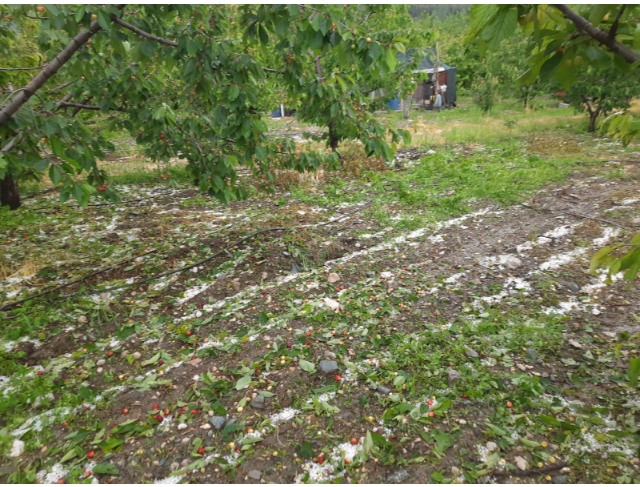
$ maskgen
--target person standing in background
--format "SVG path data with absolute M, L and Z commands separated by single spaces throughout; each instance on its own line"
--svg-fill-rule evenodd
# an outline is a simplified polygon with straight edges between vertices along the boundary
M 447 90 L 447 86 L 446 84 L 442 84 L 441 86 L 440 84 L 440 89 L 442 96 L 442 102 L 444 107 L 446 107 L 448 106 L 447 102 L 447 98 L 446 94 Z
M 439 112 L 441 107 L 442 107 L 442 95 L 440 91 L 438 91 L 435 96 L 434 108 Z

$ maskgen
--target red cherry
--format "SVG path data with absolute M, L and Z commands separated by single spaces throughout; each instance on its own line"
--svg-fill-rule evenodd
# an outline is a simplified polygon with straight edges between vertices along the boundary
M 432 411 L 429 411 L 428 414 L 429 417 L 433 418 L 435 415 L 436 414 Z
M 432 400 L 428 400 L 427 403 L 430 407 L 433 403 L 433 402 Z
M 142 135 L 142 132 L 138 132 L 137 135 L 138 137 L 142 137 L 143 133 Z
M 198 454 L 203 455 L 205 451 L 204 447 L 199 447 L 197 451 Z
M 198 309 L 202 309 L 203 307 L 203 305 L 202 304 L 198 304 L 197 307 Z
M 67 428 L 68 427 L 68 423 L 67 422 L 63 422 L 62 425 L 63 428 Z
M 191 331 L 187 331 L 186 334 L 186 336 L 191 336 L 192 332 Z
M 94 458 L 95 454 L 95 452 L 93 451 L 89 451 L 87 455 L 88 458 L 90 459 Z
M 44 374 L 44 372 L 42 371 L 37 371 L 37 375 L 39 376 L 43 376 Z
M 264 290 L 260 292 L 262 293 L 260 294 L 265 295 L 266 293 L 266 291 Z
M 154 420 L 155 419 L 161 423 L 164 419 L 162 415 L 158 414 L 154 416 Z
M 199 412 L 195 409 L 193 409 L 191 412 L 192 415 L 195 415 Z
M 160 360 L 156 363 L 160 366 L 162 366 L 164 363 L 164 361 L 162 360 Z
M 165 137 L 165 135 L 164 134 L 160 134 L 159 138 L 162 139 L 166 138 Z
M 341 381 L 341 377 L 338 375 L 336 375 L 335 378 L 336 381 Z
M 122 410 L 122 414 L 125 415 L 127 415 L 129 412 L 128 408 L 123 408 Z
M 173 309 L 173 305 L 172 304 L 168 304 L 167 307 L 167 309 Z
M 306 341 L 305 344 L 306 346 L 310 346 L 311 344 L 311 342 L 310 341 Z
M 320 464 L 322 464 L 325 460 L 323 456 L 320 456 L 317 458 L 317 462 Z
M 513 407 L 513 403 L 511 401 L 507 401 L 507 403 L 506 404 L 508 408 L 512 408 Z
M 237 448 L 236 447 L 235 452 L 238 454 L 242 453 L 241 452 L 241 450 Z
M 292 348 L 292 344 L 291 343 L 287 343 L 286 345 L 287 349 L 291 349 Z
M 358 441 L 356 438 L 351 438 L 350 443 L 353 445 L 357 445 Z
M 159 408 L 159 403 L 158 405 L 157 403 L 153 405 L 152 409 L 154 410 L 158 410 Z
M 107 356 L 108 354 L 108 358 L 109 357 L 113 356 L 113 351 L 108 351 Z
M 309 331 L 307 331 L 306 334 L 306 336 L 310 336 L 313 334 Z
M 65 484 L 65 479 L 59 479 L 57 482 L 57 484 Z
M 165 408 L 164 411 L 165 416 L 168 416 L 170 414 L 170 410 L 169 408 Z
M 261 369 L 256 369 L 255 372 L 256 374 L 260 374 L 261 373 Z
M 195 360 L 197 357 L 194 355 L 192 355 L 191 358 L 191 360 Z

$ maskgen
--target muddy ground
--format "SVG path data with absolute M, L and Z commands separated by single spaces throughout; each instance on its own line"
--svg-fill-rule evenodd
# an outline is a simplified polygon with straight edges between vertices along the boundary
M 231 204 L 228 208 L 192 206 L 193 189 L 142 188 L 143 200 L 119 207 L 103 206 L 83 210 L 58 204 L 46 196 L 32 199 L 24 211 L 39 215 L 32 222 L 1 234 L 3 252 L 22 257 L 37 248 L 57 250 L 65 259 L 40 257 L 34 273 L 2 282 L 3 306 L 48 289 L 48 295 L 6 310 L 3 317 L 5 364 L 0 378 L 2 461 L 0 480 L 5 482 L 168 483 L 358 482 L 395 483 L 486 482 L 527 483 L 625 482 L 639 481 L 638 389 L 628 383 L 627 369 L 640 344 L 640 285 L 588 274 L 589 258 L 602 246 L 626 240 L 640 229 L 640 165 L 616 164 L 621 177 L 611 178 L 609 165 L 576 172 L 562 183 L 543 188 L 521 204 L 503 207 L 489 201 L 474 201 L 467 214 L 412 229 L 382 225 L 370 210 L 371 198 L 391 214 L 397 207 L 368 192 L 361 181 L 350 186 L 365 195 L 356 203 L 319 207 L 286 195 Z M 156 275 L 192 266 L 196 267 L 155 279 Z M 243 236 L 272 228 L 242 242 Z

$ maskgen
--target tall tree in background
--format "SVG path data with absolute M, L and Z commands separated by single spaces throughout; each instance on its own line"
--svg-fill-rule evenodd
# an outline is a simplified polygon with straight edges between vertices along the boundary
M 568 91 L 567 96 L 570 100 L 571 105 L 579 111 L 588 113 L 589 118 L 588 131 L 593 133 L 596 129 L 596 122 L 599 117 L 605 117 L 615 110 L 624 110 L 630 107 L 631 100 L 635 97 L 640 96 L 640 77 L 630 76 L 622 76 L 616 70 L 607 68 L 601 69 L 587 65 L 583 65 L 578 70 L 578 78 Z

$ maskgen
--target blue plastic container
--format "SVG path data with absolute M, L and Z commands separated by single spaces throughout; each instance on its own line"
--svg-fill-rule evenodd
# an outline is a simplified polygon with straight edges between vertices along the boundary
M 271 115 L 273 119 L 274 118 L 280 118 L 282 117 L 281 110 L 279 109 L 275 110 L 273 110 Z
M 400 99 L 398 98 L 394 99 L 393 99 L 388 102 L 387 102 L 386 106 L 392 109 L 393 110 L 399 110 L 400 106 Z

